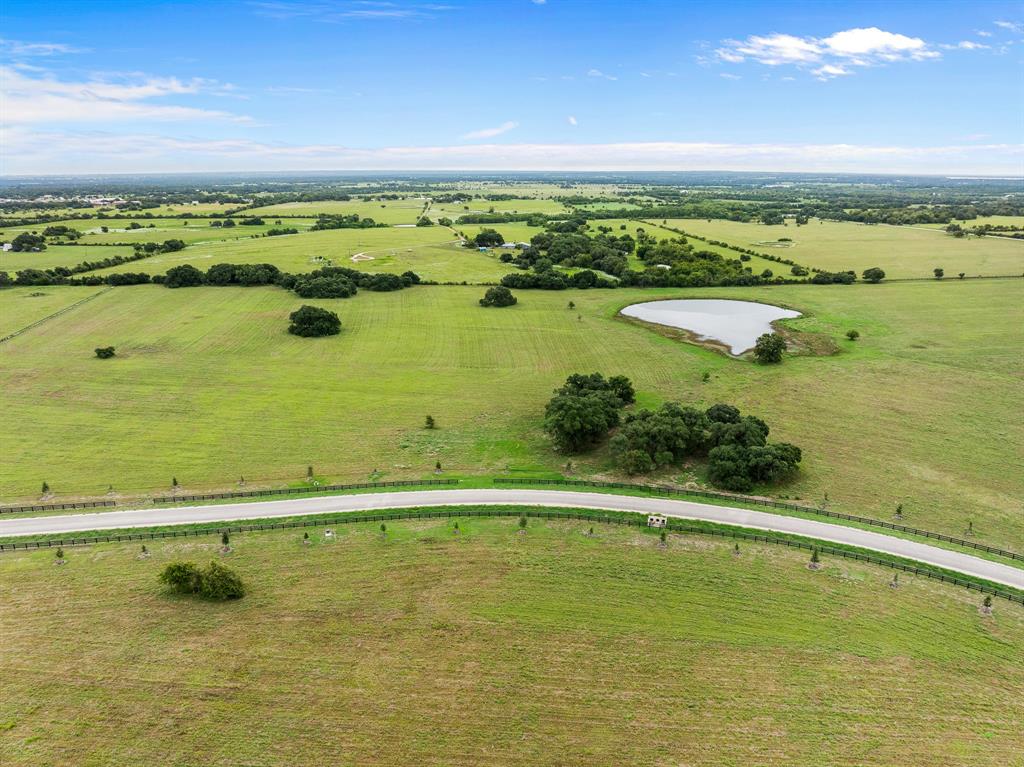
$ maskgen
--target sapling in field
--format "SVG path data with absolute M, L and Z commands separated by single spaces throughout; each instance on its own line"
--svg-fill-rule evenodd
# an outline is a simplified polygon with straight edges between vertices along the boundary
M 808 565 L 809 569 L 816 570 L 820 568 L 820 557 L 818 548 L 814 547 L 812 550 L 812 554 Z

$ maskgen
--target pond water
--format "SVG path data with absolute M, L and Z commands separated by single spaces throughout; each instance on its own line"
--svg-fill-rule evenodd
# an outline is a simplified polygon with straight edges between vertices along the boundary
M 622 310 L 623 315 L 660 325 L 682 329 L 692 333 L 700 339 L 719 342 L 727 346 L 733 355 L 738 355 L 754 347 L 757 338 L 761 335 L 772 331 L 771 323 L 780 319 L 800 317 L 799 312 L 770 305 L 736 300 L 698 299 L 653 301 L 630 305 Z

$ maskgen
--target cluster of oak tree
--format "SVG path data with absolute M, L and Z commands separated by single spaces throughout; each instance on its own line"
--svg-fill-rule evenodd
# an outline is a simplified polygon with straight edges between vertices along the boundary
M 742 414 L 735 406 L 719 403 L 705 410 L 670 402 L 655 410 L 641 410 L 623 415 L 624 409 L 636 401 L 632 383 L 624 376 L 605 377 L 599 373 L 570 375 L 548 403 L 545 412 L 545 428 L 559 449 L 570 454 L 588 451 L 614 433 L 609 441 L 611 455 L 619 468 L 629 474 L 641 474 L 696 458 L 707 459 L 707 478 L 716 485 L 735 492 L 748 492 L 756 485 L 778 482 L 795 472 L 802 458 L 801 450 L 790 443 L 768 443 L 769 427 L 761 418 Z

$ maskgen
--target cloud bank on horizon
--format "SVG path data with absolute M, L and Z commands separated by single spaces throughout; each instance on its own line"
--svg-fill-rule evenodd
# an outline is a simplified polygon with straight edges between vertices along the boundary
M 510 2 L 458 8 L 437 3 L 254 2 L 243 5 L 184 3 L 173 8 L 138 3 L 132 27 L 145 31 L 134 44 L 118 38 L 107 9 L 57 0 L 49 6 L 10 0 L 0 14 L 0 25 L 10 37 L 0 39 L 0 173 L 7 175 L 192 171 L 309 170 L 721 170 L 1024 175 L 1022 60 L 1024 25 L 993 4 L 987 24 L 977 21 L 987 4 L 945 4 L 922 18 L 921 7 L 900 6 L 906 17 L 881 21 L 875 4 L 835 11 L 834 25 L 801 28 L 802 4 L 778 3 L 763 13 L 733 14 L 727 5 L 654 6 L 656 19 L 612 5 Z M 188 38 L 192 16 L 213 28 L 221 14 L 232 18 L 231 34 Z M 518 43 L 507 52 L 479 34 L 495 28 Z M 51 34 L 53 17 L 59 14 L 74 33 Z M 176 14 L 179 32 L 166 28 L 167 13 Z M 615 16 L 622 13 L 631 33 L 624 36 Z M 776 31 L 789 15 L 788 32 Z

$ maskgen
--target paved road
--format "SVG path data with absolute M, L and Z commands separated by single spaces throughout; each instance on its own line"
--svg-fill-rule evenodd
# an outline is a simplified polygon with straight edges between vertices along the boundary
M 668 499 L 555 490 L 507 489 L 452 489 L 335 496 L 204 506 L 175 507 L 0 520 L 0 536 L 72 533 L 97 530 L 292 516 L 297 515 L 432 506 L 505 504 L 566 507 L 651 513 L 796 534 L 896 555 L 1018 588 L 1024 588 L 1024 570 L 963 553 L 860 529 L 800 518 L 749 510 Z

